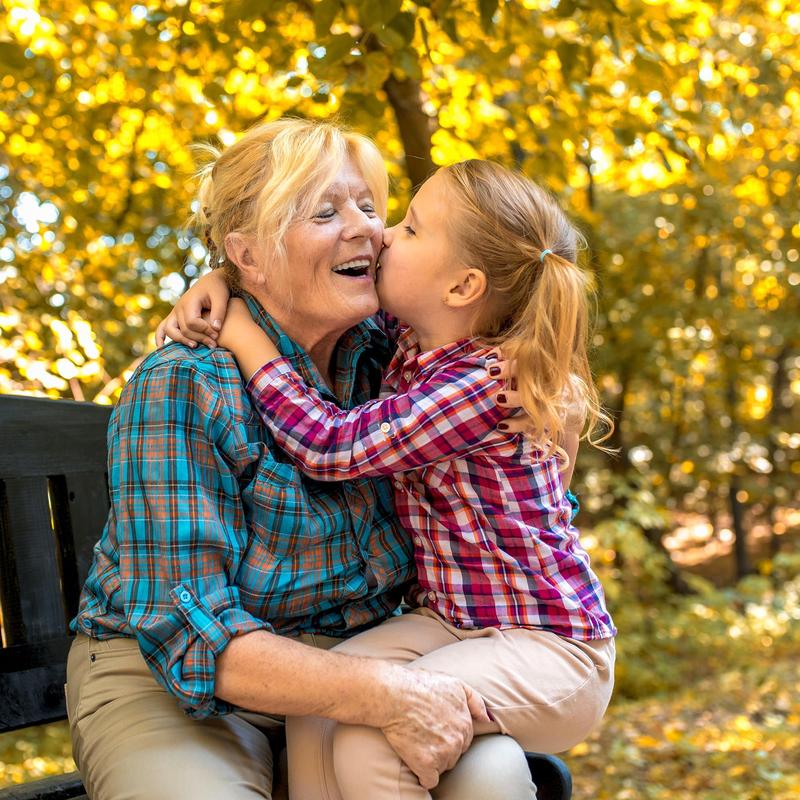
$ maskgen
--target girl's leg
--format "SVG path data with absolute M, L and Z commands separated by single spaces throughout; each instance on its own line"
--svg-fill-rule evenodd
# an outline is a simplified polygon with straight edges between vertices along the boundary
M 347 774 L 356 773 L 358 782 L 363 783 L 364 792 L 356 796 L 368 798 L 391 797 L 435 798 L 439 800 L 533 800 L 535 793 L 522 749 L 510 738 L 498 735 L 482 736 L 430 794 L 421 788 L 415 776 L 401 762 L 379 731 L 367 727 L 339 726 L 330 721 L 307 717 L 287 719 L 287 743 L 289 754 L 289 783 L 291 800 L 341 800 L 333 759 L 333 741 L 346 729 L 354 735 L 355 758 L 348 756 Z M 458 637 L 437 620 L 417 613 L 392 618 L 381 625 L 341 644 L 337 649 L 352 655 L 381 658 L 397 663 L 409 664 L 436 649 L 459 642 Z
M 186 716 L 175 699 L 157 684 L 132 638 L 97 641 L 80 635 L 73 644 L 68 659 L 67 701 L 74 754 L 89 795 L 94 800 L 217 800 L 222 797 L 234 800 L 262 800 L 271 798 L 272 754 L 265 734 L 234 714 L 197 721 Z
M 568 639 L 543 631 L 486 629 L 479 631 L 462 631 L 453 628 L 433 614 L 421 613 L 451 634 L 455 640 L 416 659 L 409 667 L 440 671 L 461 678 L 483 697 L 495 721 L 477 732 L 502 732 L 516 739 L 525 749 L 546 752 L 560 752 L 581 741 L 601 718 L 609 701 L 613 683 L 614 641 L 587 643 Z M 397 758 L 380 732 L 356 726 L 339 725 L 333 735 L 333 762 L 339 789 L 344 800 L 381 800 L 385 798 L 428 798 L 412 774 Z M 381 762 L 381 771 L 374 773 L 363 769 L 365 747 L 373 760 Z

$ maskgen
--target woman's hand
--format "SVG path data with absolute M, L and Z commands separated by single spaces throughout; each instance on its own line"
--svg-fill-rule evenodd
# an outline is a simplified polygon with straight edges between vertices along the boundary
M 156 328 L 156 346 L 164 345 L 166 337 L 190 347 L 196 347 L 198 342 L 212 348 L 216 346 L 218 334 L 226 315 L 226 307 L 230 293 L 224 278 L 220 271 L 214 270 L 201 278 L 180 297 L 172 311 Z
M 397 688 L 390 679 L 391 688 L 400 690 L 388 693 L 393 696 L 391 720 L 380 726 L 389 744 L 417 777 L 424 788 L 431 789 L 437 785 L 441 774 L 453 768 L 462 754 L 467 750 L 473 739 L 475 723 L 492 724 L 482 698 L 469 687 L 456 678 L 420 669 L 402 668 L 406 673 L 394 671 L 393 675 L 400 675 L 401 682 Z

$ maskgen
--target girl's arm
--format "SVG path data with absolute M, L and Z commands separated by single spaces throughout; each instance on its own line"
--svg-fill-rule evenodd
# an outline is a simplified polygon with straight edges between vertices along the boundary
M 198 342 L 213 348 L 216 344 L 218 334 L 226 315 L 226 307 L 230 292 L 221 270 L 213 270 L 200 278 L 181 296 L 172 310 L 156 329 L 156 346 L 164 345 L 166 337 L 190 347 L 195 347 Z
M 270 362 L 281 357 L 278 349 L 265 332 L 254 320 L 244 301 L 237 298 L 229 300 L 226 318 L 219 334 L 218 344 L 231 351 L 246 382 L 258 371 Z
M 348 412 L 326 401 L 297 375 L 288 360 L 280 359 L 265 366 L 254 375 L 247 387 L 257 409 L 279 445 L 306 474 L 318 480 L 328 481 L 401 472 L 452 459 L 460 453 L 478 451 L 497 441 L 485 439 L 508 412 L 498 408 L 494 398 L 499 386 L 474 359 L 451 365 L 406 393 L 369 402 Z

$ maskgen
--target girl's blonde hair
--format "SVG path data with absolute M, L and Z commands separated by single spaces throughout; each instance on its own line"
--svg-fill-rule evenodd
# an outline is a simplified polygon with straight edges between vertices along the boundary
M 533 423 L 532 437 L 547 458 L 554 454 L 562 460 L 567 456 L 561 446 L 566 428 L 582 422 L 587 440 L 596 447 L 609 436 L 613 426 L 612 420 L 601 408 L 588 363 L 587 348 L 589 311 L 588 296 L 593 283 L 590 275 L 577 264 L 579 246 L 585 246 L 583 239 L 553 196 L 525 176 L 488 161 L 470 160 L 441 168 L 455 202 L 449 220 L 453 243 L 463 264 L 482 270 L 487 278 L 487 291 L 473 332 L 493 346 L 501 346 L 505 357 L 517 359 L 517 385 L 524 409 Z
M 208 159 L 198 173 L 197 209 L 189 222 L 204 232 L 212 267 L 222 266 L 229 284 L 236 289 L 239 285 L 239 270 L 225 255 L 225 237 L 232 232 L 255 235 L 260 242 L 270 247 L 276 269 L 288 269 L 284 238 L 293 221 L 310 216 L 348 157 L 359 169 L 372 193 L 376 213 L 385 220 L 388 192 L 388 178 L 382 156 L 372 141 L 335 123 L 285 118 L 257 124 L 226 149 L 220 150 L 210 145 L 199 145 L 197 149 Z

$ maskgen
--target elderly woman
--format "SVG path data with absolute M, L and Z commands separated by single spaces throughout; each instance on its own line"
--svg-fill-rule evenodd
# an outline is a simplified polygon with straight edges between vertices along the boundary
M 272 797 L 271 715 L 313 715 L 378 728 L 426 787 L 438 783 L 436 798 L 529 798 L 535 796 L 522 752 L 508 736 L 484 736 L 472 749 L 473 720 L 488 720 L 482 701 L 458 680 L 395 663 L 333 652 L 328 648 L 394 613 L 412 569 L 410 546 L 394 515 L 390 488 L 380 479 L 321 484 L 305 477 L 277 451 L 250 404 L 232 356 L 227 351 L 175 344 L 152 353 L 129 381 L 112 416 L 109 433 L 110 514 L 82 594 L 68 666 L 67 700 L 75 757 L 92 800 Z M 198 221 L 208 228 L 212 253 L 242 290 L 255 321 L 270 334 L 306 381 L 347 409 L 374 396 L 393 347 L 374 316 L 378 303 L 373 282 L 386 207 L 387 179 L 381 156 L 369 140 L 329 125 L 287 120 L 258 125 L 214 160 L 201 180 Z M 290 775 L 312 767 L 290 759 Z

